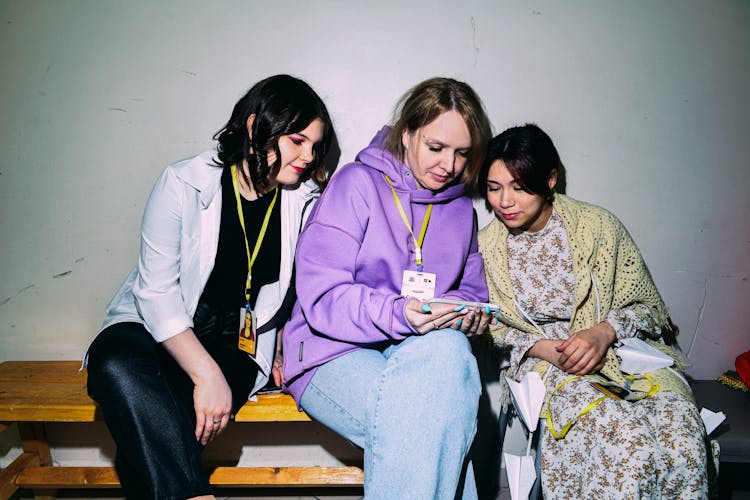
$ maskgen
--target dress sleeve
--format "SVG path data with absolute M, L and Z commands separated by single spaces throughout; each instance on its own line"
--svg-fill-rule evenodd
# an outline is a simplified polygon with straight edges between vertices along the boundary
M 512 346 L 510 354 L 510 374 L 517 380 L 523 377 L 526 373 L 532 369 L 540 359 L 526 356 L 528 352 L 540 338 L 539 335 L 532 334 L 513 328 L 509 328 L 505 335 L 506 343 Z
M 609 312 L 605 320 L 615 329 L 618 339 L 636 337 L 658 339 L 661 335 L 662 330 L 656 321 L 654 313 L 651 308 L 642 303 L 638 303 L 618 309 L 614 309 Z
M 133 286 L 133 292 L 137 309 L 144 322 L 147 329 L 158 342 L 162 342 L 173 336 L 178 334 L 193 326 L 192 319 L 188 313 L 179 287 L 180 271 L 180 245 L 182 222 L 182 207 L 184 200 L 184 191 L 181 187 L 181 183 L 170 169 L 166 169 L 156 182 L 146 206 L 141 228 L 141 241 L 138 268 L 138 274 Z

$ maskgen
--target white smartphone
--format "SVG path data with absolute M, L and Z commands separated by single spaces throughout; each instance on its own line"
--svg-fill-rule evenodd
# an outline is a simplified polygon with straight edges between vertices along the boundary
M 497 304 L 478 302 L 466 301 L 458 299 L 450 298 L 434 298 L 426 300 L 426 302 L 431 303 L 462 305 L 469 307 L 476 307 L 485 310 L 489 307 L 490 313 L 496 313 L 500 311 L 500 306 Z

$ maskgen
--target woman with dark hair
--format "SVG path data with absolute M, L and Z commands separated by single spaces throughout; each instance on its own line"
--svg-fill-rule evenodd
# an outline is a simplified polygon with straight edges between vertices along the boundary
M 280 385 L 280 373 L 273 369 L 277 338 L 293 304 L 292 269 L 297 236 L 310 207 L 327 180 L 323 162 L 334 132 L 324 103 L 305 82 L 287 75 L 276 75 L 256 83 L 236 105 L 228 122 L 216 135 L 217 147 L 167 167 L 157 181 L 144 212 L 139 261 L 109 305 L 103 327 L 88 350 L 88 393 L 101 405 L 106 423 L 117 444 L 116 467 L 127 498 L 211 498 L 211 488 L 201 462 L 201 449 L 225 428 L 231 415 L 267 382 L 272 373 Z
M 707 498 L 705 431 L 689 386 L 680 372 L 682 359 L 663 342 L 674 338 L 674 330 L 666 307 L 633 240 L 618 219 L 606 210 L 554 192 L 560 165 L 559 155 L 549 136 L 534 124 L 508 129 L 490 142 L 488 155 L 480 176 L 479 189 L 496 218 L 479 234 L 479 247 L 484 259 L 490 300 L 501 305 L 499 323 L 489 326 L 496 343 L 511 347 L 510 365 L 503 374 L 518 381 L 532 370 L 542 375 L 547 392 L 542 412 L 541 461 L 541 489 L 545 498 Z M 676 367 L 629 375 L 623 372 L 613 349 L 635 338 L 646 340 L 646 345 L 672 357 Z
M 405 95 L 392 127 L 384 127 L 353 162 L 341 168 L 317 204 L 300 238 L 296 260 L 298 301 L 283 335 L 286 387 L 306 412 L 365 450 L 365 498 L 399 498 L 432 499 L 477 498 L 473 472 L 466 459 L 476 428 L 477 408 L 481 390 L 477 367 L 467 337 L 486 327 L 489 312 L 465 305 L 461 301 L 486 301 L 487 292 L 481 258 L 476 247 L 476 226 L 472 204 L 464 189 L 473 184 L 483 159 L 490 127 L 479 98 L 467 84 L 446 78 L 436 78 L 420 83 Z M 429 302 L 436 296 L 450 303 Z

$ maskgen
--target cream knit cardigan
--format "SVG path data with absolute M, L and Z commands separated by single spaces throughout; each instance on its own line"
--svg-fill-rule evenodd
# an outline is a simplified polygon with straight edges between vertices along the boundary
M 570 326 L 570 333 L 589 328 L 606 318 L 610 310 L 622 308 L 637 303 L 642 303 L 650 308 L 658 325 L 663 328 L 667 327 L 669 314 L 637 247 L 622 223 L 608 210 L 555 193 L 553 204 L 562 221 L 568 236 L 575 282 L 573 304 L 574 308 Z M 519 314 L 514 303 L 514 294 L 508 266 L 507 244 L 508 230 L 502 222 L 495 219 L 479 233 L 479 249 L 483 256 L 490 301 L 500 305 L 499 323 L 489 328 L 496 344 L 504 344 L 505 335 L 511 327 L 533 334 L 539 332 Z M 690 390 L 679 376 L 665 368 L 652 374 L 659 384 L 659 389 L 681 392 L 692 399 Z M 614 352 L 610 347 L 607 354 L 608 360 L 604 371 L 612 378 L 622 380 L 623 375 Z M 685 367 L 682 358 L 660 340 L 648 342 L 674 357 L 678 369 Z M 632 386 L 637 390 L 647 390 L 650 385 L 647 381 L 640 381 Z M 548 364 L 540 360 L 534 371 L 545 372 Z

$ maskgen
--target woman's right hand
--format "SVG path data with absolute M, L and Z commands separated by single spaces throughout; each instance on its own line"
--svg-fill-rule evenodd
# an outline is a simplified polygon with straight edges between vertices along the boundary
M 430 304 L 414 299 L 410 299 L 407 303 L 405 309 L 405 315 L 407 320 L 414 328 L 418 333 L 423 334 L 433 330 L 449 327 L 457 319 L 467 314 L 468 310 L 465 308 L 458 310 L 453 304 L 440 304 L 436 303 Z
M 232 405 L 232 395 L 231 390 L 223 374 L 217 365 L 215 370 L 208 370 L 211 372 L 204 375 L 199 375 L 195 381 L 193 396 L 196 420 L 195 437 L 205 446 L 227 427 Z
M 232 397 L 231 390 L 219 366 L 199 341 L 191 328 L 162 342 L 163 346 L 172 356 L 193 381 L 194 385 L 193 397 L 196 416 L 196 424 L 195 433 L 196 439 L 205 445 L 223 431 L 229 421 L 232 405 Z

